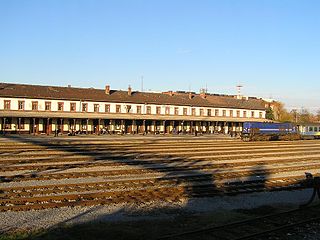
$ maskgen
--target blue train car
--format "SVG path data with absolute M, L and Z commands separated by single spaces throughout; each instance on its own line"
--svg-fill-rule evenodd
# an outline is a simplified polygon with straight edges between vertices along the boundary
M 295 125 L 291 123 L 276 123 L 256 122 L 244 122 L 243 126 L 242 137 L 243 140 L 252 140 L 253 137 L 261 135 L 279 136 L 298 133 L 297 129 Z

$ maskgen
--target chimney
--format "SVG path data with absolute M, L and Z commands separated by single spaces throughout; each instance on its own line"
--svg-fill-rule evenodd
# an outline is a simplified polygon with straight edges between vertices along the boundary
M 129 84 L 128 91 L 128 95 L 131 96 L 132 94 L 132 89 L 130 85 Z
M 105 93 L 106 95 L 110 95 L 110 85 L 106 85 L 105 88 Z
M 203 89 L 200 89 L 200 97 L 204 99 L 205 97 L 206 99 L 206 93 L 205 89 L 201 88 Z
M 190 91 L 189 93 L 189 99 L 192 99 L 193 97 L 192 93 Z
M 173 96 L 174 94 L 174 92 L 172 91 L 168 91 L 166 92 L 162 92 L 162 94 L 167 94 L 165 95 Z

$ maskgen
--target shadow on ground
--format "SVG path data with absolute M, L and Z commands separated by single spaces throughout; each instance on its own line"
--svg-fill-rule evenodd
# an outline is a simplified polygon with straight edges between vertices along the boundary
M 219 197 L 209 198 L 218 195 L 222 196 L 224 192 L 235 186 L 228 184 L 216 184 L 217 180 L 214 173 L 209 173 L 196 165 L 197 161 L 191 161 L 184 157 L 174 157 L 169 154 L 163 157 L 163 161 L 152 161 L 152 156 L 145 157 L 139 152 L 135 152 L 128 146 L 105 144 L 103 149 L 100 145 L 77 144 L 64 146 L 66 139 L 62 139 L 56 138 L 51 141 L 47 139 L 35 138 L 27 138 L 19 136 L 5 136 L 10 140 L 42 146 L 48 149 L 58 149 L 73 154 L 90 157 L 90 162 L 101 161 L 105 161 L 117 163 L 125 165 L 138 165 L 144 169 L 163 174 L 157 181 L 161 182 L 169 179 L 174 180 L 174 185 L 184 186 L 184 190 L 180 200 L 178 196 L 173 202 L 162 202 L 163 199 L 157 199 L 160 203 L 155 202 L 151 203 L 146 203 L 138 202 L 134 204 L 123 204 L 113 212 L 105 213 L 103 211 L 104 206 L 100 206 L 86 207 L 84 211 L 60 222 L 48 229 L 38 232 L 34 232 L 26 238 L 31 239 L 147 239 L 155 239 L 164 235 L 199 228 L 215 222 L 226 222 L 232 219 L 237 220 L 243 218 L 248 213 L 238 212 L 226 212 L 217 211 L 214 213 L 206 210 L 206 204 L 213 205 L 219 200 Z M 268 172 L 262 165 L 252 167 L 250 171 L 250 175 L 245 177 L 248 179 L 255 178 L 263 174 L 265 178 L 261 178 L 260 184 L 264 186 L 264 179 L 268 177 Z M 141 138 L 144 146 L 153 144 L 159 142 L 159 139 L 145 139 Z M 55 173 L 75 167 L 71 165 L 62 168 L 54 169 Z M 36 170 L 33 174 L 35 181 L 44 172 Z M 195 180 L 190 177 L 184 177 L 183 174 L 188 175 L 197 176 L 199 180 Z M 198 204 L 195 198 L 202 198 Z M 107 157 L 105 151 L 110 151 Z M 20 174 L 17 178 L 24 178 Z M 98 149 L 92 150 L 93 147 L 98 147 Z M 212 155 L 216 154 L 213 148 Z M 240 182 L 246 181 L 246 179 L 241 179 Z M 167 141 L 162 138 L 161 142 Z M 14 176 L 11 181 L 15 180 Z M 6 230 L 1 233 L 5 234 Z M 157 165 L 156 169 L 153 167 Z M 213 170 L 217 172 L 220 170 Z

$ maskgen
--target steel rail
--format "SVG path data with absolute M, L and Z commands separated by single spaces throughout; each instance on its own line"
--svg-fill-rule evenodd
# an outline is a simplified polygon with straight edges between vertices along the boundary
M 236 221 L 231 223 L 220 225 L 204 227 L 199 229 L 182 232 L 181 233 L 169 234 L 157 238 L 158 240 L 173 239 L 178 239 L 182 237 L 185 239 L 186 236 L 191 236 L 204 233 L 214 237 L 209 239 L 215 239 L 214 236 L 218 236 L 216 239 L 241 240 L 248 239 L 252 239 L 257 237 L 287 229 L 293 228 L 297 226 L 302 225 L 320 220 L 320 216 L 313 217 L 309 217 L 304 215 L 307 219 L 300 221 L 300 220 L 293 223 L 286 223 L 282 224 L 278 222 L 270 221 L 270 218 L 278 217 L 285 218 L 290 218 L 291 222 L 293 216 L 289 214 L 295 214 L 304 211 L 308 210 L 312 211 L 317 210 L 316 212 L 319 216 L 320 210 L 320 205 L 315 206 L 311 206 L 303 208 L 296 208 L 291 210 L 285 211 L 278 213 L 269 214 L 265 215 L 240 221 Z M 264 230 L 259 230 L 259 226 L 257 232 L 253 233 L 245 234 L 241 236 L 235 236 L 241 234 L 235 230 L 231 227 L 241 226 L 239 227 L 253 226 L 264 221 L 268 224 L 268 223 L 275 226 L 270 229 Z M 228 235 L 233 235 L 236 237 L 227 237 L 219 235 L 219 231 L 225 231 L 232 232 Z

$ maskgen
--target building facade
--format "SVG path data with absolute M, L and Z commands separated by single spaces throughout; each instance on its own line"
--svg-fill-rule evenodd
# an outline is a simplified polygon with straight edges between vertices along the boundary
M 127 91 L 111 90 L 108 85 L 103 89 L 46 86 L 0 83 L 0 127 L 1 133 L 27 133 L 31 134 L 76 133 L 89 134 L 114 133 L 141 134 L 192 133 L 196 132 L 209 133 L 229 133 L 241 132 L 243 121 L 265 121 L 265 103 L 260 99 L 202 93 L 174 92 L 170 91 L 160 93 L 132 91 L 130 86 Z

